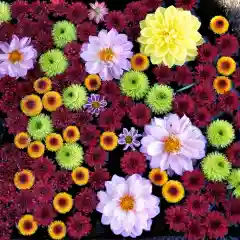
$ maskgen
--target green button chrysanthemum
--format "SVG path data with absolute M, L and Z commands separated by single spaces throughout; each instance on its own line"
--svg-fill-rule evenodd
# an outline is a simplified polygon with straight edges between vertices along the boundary
M 52 31 L 52 36 L 54 43 L 57 47 L 62 48 L 68 43 L 77 39 L 76 32 L 76 27 L 71 22 L 64 20 L 63 21 L 59 21 L 54 24 Z
M 62 51 L 61 51 L 57 49 L 54 49 L 50 50 L 40 56 L 39 63 L 42 71 L 49 77 L 53 77 L 64 72 L 66 70 L 68 66 L 68 62 Z
M 72 85 L 68 87 L 63 90 L 63 102 L 66 107 L 71 110 L 78 110 L 82 108 L 83 106 L 87 101 L 87 94 L 85 89 L 83 86 L 76 84 L 72 84 Z
M 50 117 L 44 114 L 40 114 L 36 116 L 29 119 L 27 130 L 30 136 L 35 140 L 42 140 L 49 134 L 53 131 L 53 126 Z
M 202 160 L 201 164 L 202 170 L 205 176 L 208 180 L 213 181 L 219 182 L 223 181 L 227 179 L 230 173 L 231 168 L 231 164 L 228 160 L 224 154 L 218 152 L 214 152 L 209 154 Z
M 0 23 L 5 22 L 7 22 L 11 20 L 11 9 L 9 4 L 5 2 L 0 2 Z
M 134 99 L 138 100 L 144 97 L 145 97 L 146 94 L 149 88 L 149 81 L 147 75 L 141 72 L 135 71 L 131 71 L 124 73 L 124 74 L 120 80 L 120 88 L 124 95 L 131 97 Z
M 233 189 L 234 187 L 233 195 L 237 196 L 235 197 L 240 197 L 240 169 L 233 169 L 230 174 L 228 178 L 228 179 L 229 186 L 230 184 Z
M 67 143 L 63 145 L 63 146 L 56 154 L 56 160 L 60 167 L 61 167 L 67 170 L 72 170 L 77 167 L 81 165 L 83 161 L 83 150 L 81 146 L 79 144 L 75 143 Z
M 163 114 L 169 112 L 172 108 L 173 95 L 173 91 L 172 88 L 171 88 L 166 85 L 161 85 L 155 84 L 151 89 L 148 94 L 146 99 L 146 103 L 151 109 L 153 113 L 159 114 Z
M 228 122 L 224 120 L 216 120 L 210 124 L 207 130 L 207 136 L 209 143 L 213 146 L 217 148 L 222 148 L 226 147 L 234 141 L 235 135 L 233 125 Z

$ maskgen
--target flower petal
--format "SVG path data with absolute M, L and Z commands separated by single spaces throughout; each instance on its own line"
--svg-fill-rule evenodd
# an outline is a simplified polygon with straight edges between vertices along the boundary
M 156 142 L 151 142 L 147 147 L 147 154 L 154 157 L 155 156 L 156 156 L 162 153 L 163 151 L 163 143 L 159 141 L 154 141 Z

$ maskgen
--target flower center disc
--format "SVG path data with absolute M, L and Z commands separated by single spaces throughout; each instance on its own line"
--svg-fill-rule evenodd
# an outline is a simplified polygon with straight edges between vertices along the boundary
M 9 52 L 8 58 L 10 62 L 15 63 L 21 61 L 23 59 L 23 55 L 17 50 L 12 51 L 10 54 Z
M 164 148 L 165 152 L 169 153 L 173 153 L 178 152 L 180 151 L 181 145 L 180 141 L 177 137 L 173 136 L 169 136 L 164 142 Z
M 115 54 L 114 53 L 111 48 L 106 48 L 104 49 L 99 52 L 99 56 L 100 60 L 107 62 L 108 61 L 112 61 L 113 58 Z
M 132 142 L 132 137 L 130 136 L 126 136 L 125 140 L 127 144 L 131 144 Z
M 94 102 L 92 102 L 92 107 L 96 109 L 100 107 L 100 103 L 96 101 Z
M 123 209 L 121 210 L 128 211 L 133 210 L 135 202 L 132 196 L 128 195 L 123 196 L 120 200 L 120 207 Z

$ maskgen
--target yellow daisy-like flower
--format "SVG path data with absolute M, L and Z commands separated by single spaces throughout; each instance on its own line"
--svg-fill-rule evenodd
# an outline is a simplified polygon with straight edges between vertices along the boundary
M 24 132 L 21 132 L 17 134 L 14 139 L 14 143 L 17 148 L 22 149 L 26 148 L 29 144 L 31 142 L 30 135 L 29 137 L 28 133 Z
M 158 168 L 154 168 L 156 169 L 152 169 L 149 174 L 149 178 L 151 182 L 155 185 L 160 186 L 164 185 L 168 180 L 168 176 L 166 172 L 167 171 L 162 171 Z
M 236 63 L 233 58 L 224 56 L 220 58 L 219 58 L 217 62 L 217 69 L 220 74 L 227 76 L 231 75 L 234 71 L 235 73 L 236 67 Z
M 87 168 L 83 167 L 79 167 L 75 168 L 72 172 L 71 177 L 72 175 L 72 179 L 75 184 L 80 186 L 85 185 L 88 183 L 89 179 L 89 170 Z
M 48 135 L 47 136 L 45 141 L 46 147 L 49 151 L 58 151 L 63 145 L 63 140 L 61 135 L 56 133 L 52 133 Z
M 27 215 L 22 216 L 18 222 L 18 223 L 17 227 L 20 233 L 21 234 L 25 236 L 29 236 L 34 234 L 37 230 L 38 229 L 38 225 L 33 216 L 29 214 L 25 214 Z
M 35 179 L 34 175 L 33 175 L 32 171 L 28 170 L 25 170 L 25 169 L 21 171 L 16 173 L 14 176 L 14 184 L 16 187 L 17 188 L 21 190 L 25 190 L 29 189 L 33 186 Z
M 56 111 L 62 104 L 62 99 L 61 95 L 57 92 L 53 91 L 48 91 L 50 92 L 45 93 L 42 99 L 42 102 L 45 109 L 51 112 L 54 111 Z
M 141 45 L 140 51 L 144 54 L 150 57 L 152 64 L 164 64 L 170 68 L 174 65 L 183 65 L 186 61 L 190 61 L 195 59 L 198 54 L 197 46 L 198 46 L 204 43 L 204 41 L 201 35 L 198 31 L 201 24 L 197 17 L 196 17 L 189 12 L 180 8 L 176 8 L 173 6 L 169 6 L 171 7 L 165 8 L 160 7 L 152 14 L 148 14 L 144 20 L 140 22 L 141 32 L 138 41 Z
M 95 74 L 92 74 L 88 75 L 85 79 L 84 84 L 85 82 L 85 87 L 86 87 L 88 91 L 94 91 L 98 90 L 101 86 L 101 80 L 99 76 Z
M 101 136 L 100 137 L 100 145 L 104 150 L 108 151 L 112 151 L 117 147 L 118 143 L 118 138 L 114 132 L 110 132 L 106 131 L 108 132 L 103 132 Z
M 28 155 L 32 158 L 38 158 L 42 156 L 43 156 L 43 155 L 45 151 L 45 147 L 43 143 L 39 141 L 33 141 L 35 142 L 31 142 L 28 147 L 27 149 Z
M 39 114 L 42 110 L 43 107 L 42 104 L 40 97 L 34 94 L 30 95 L 28 95 L 23 98 L 20 103 L 20 106 L 23 113 L 28 116 L 35 116 Z
M 215 89 L 218 94 L 224 94 L 230 91 L 231 89 L 231 87 L 232 83 L 230 79 L 224 76 L 219 76 L 215 78 L 213 84 L 214 89 Z
M 216 16 L 212 18 L 210 22 L 210 27 L 212 31 L 216 34 L 223 34 L 227 32 L 229 27 L 229 23 L 227 19 L 225 17 L 221 16 Z
M 178 181 L 171 180 L 164 184 L 162 190 L 162 194 L 166 201 L 170 203 L 176 203 L 183 199 L 185 193 L 183 185 Z
M 66 228 L 66 224 L 65 226 L 64 222 L 57 220 L 58 221 L 53 221 L 48 227 L 48 233 L 51 238 L 55 240 L 59 240 L 64 238 L 66 235 L 67 230 Z
M 35 81 L 33 87 L 36 92 L 40 94 L 43 94 L 51 90 L 52 86 L 52 83 L 50 79 L 45 77 L 41 78 L 40 78 Z
M 63 137 L 65 141 L 69 143 L 73 143 L 79 140 L 80 138 L 80 134 L 79 129 L 75 126 L 68 126 L 68 127 L 64 129 L 63 133 Z
M 65 192 L 60 192 L 62 193 L 58 193 L 54 198 L 53 203 L 54 209 L 58 212 L 62 214 L 64 214 L 68 212 L 72 209 L 73 205 L 73 200 L 71 195 Z
M 149 61 L 148 57 L 143 54 L 139 53 L 135 54 L 131 59 L 131 66 L 133 70 L 140 71 L 146 71 L 144 70 L 148 69 L 149 65 Z

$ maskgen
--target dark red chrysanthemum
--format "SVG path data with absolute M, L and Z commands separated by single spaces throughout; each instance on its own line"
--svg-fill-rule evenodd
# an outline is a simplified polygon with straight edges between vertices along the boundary
M 161 0 L 143 0 L 141 1 L 143 5 L 145 5 L 148 9 L 148 11 L 152 11 L 155 10 L 160 6 L 161 6 L 163 1 Z
M 1 33 L 0 37 L 0 41 L 4 41 L 8 42 L 11 41 L 12 37 L 12 36 L 16 31 L 15 27 L 17 26 L 15 25 L 14 25 L 8 22 L 5 22 L 1 24 L 0 29 Z
M 59 0 L 59 2 L 57 4 L 53 2 L 55 1 L 53 0 L 51 2 L 51 4 L 49 4 L 49 9 L 55 18 L 56 17 L 63 16 L 67 14 L 69 10 L 69 4 L 67 3 L 63 0 Z M 72 9 L 71 10 L 72 12 Z
M 97 35 L 97 26 L 94 24 L 90 22 L 83 22 L 85 23 L 78 24 L 77 27 L 77 35 L 79 40 L 83 42 L 84 42 L 88 41 L 89 37 L 89 36 L 93 36 Z
M 80 129 L 81 134 L 81 138 L 80 140 L 83 145 L 88 146 L 92 146 L 96 145 L 97 141 L 98 141 L 100 136 L 100 132 L 96 127 L 95 125 L 89 124 L 84 126 Z
M 238 142 L 234 142 L 227 150 L 226 153 L 228 158 L 235 167 L 240 167 L 240 141 L 236 141 Z
M 208 214 L 205 221 L 206 221 L 207 232 L 207 236 L 212 239 L 223 238 L 228 232 L 228 223 L 225 217 L 220 214 L 219 212 L 215 211 L 209 213 Z
M 46 226 L 50 224 L 56 216 L 56 212 L 55 212 L 51 203 L 40 203 L 42 204 L 38 204 L 35 206 L 33 215 L 36 220 L 38 223 L 39 224 L 43 226 Z
M 160 85 L 161 84 L 167 84 L 173 81 L 174 79 L 174 74 L 172 70 L 166 66 L 162 65 L 160 65 L 156 67 L 153 70 L 153 72 L 156 78 Z
M 96 168 L 95 171 L 90 173 L 90 183 L 91 187 L 95 189 L 96 190 L 98 190 L 104 188 L 105 181 L 108 181 L 110 177 L 109 172 L 108 173 L 107 169 L 103 168 Z
M 126 28 L 127 24 L 125 16 L 121 11 L 113 11 L 109 12 L 105 19 L 106 28 L 109 30 L 111 30 L 113 28 L 117 30 L 119 32 L 121 32 Z
M 135 21 L 139 21 L 145 18 L 146 14 L 148 11 L 148 10 L 147 6 L 142 4 L 140 1 L 135 1 L 137 2 L 132 2 L 127 4 L 125 10 L 124 9 L 124 14 L 130 17 L 131 20 Z
M 132 107 L 130 112 L 129 115 L 129 116 L 133 123 L 134 124 L 139 127 L 142 127 L 148 123 L 149 123 L 151 116 L 151 112 L 149 108 L 144 104 L 139 103 Z
M 194 219 L 192 218 L 188 223 L 186 228 L 185 237 L 186 239 L 191 240 L 200 240 L 204 239 L 206 231 L 205 224 L 198 219 Z
M 90 218 L 82 215 L 79 211 L 72 216 L 68 218 L 67 225 L 67 230 L 70 237 L 78 239 L 82 238 L 84 236 L 88 235 L 92 227 L 91 223 L 90 222 Z
M 120 129 L 122 125 L 121 120 L 122 120 L 122 116 L 119 114 L 115 114 L 117 113 L 113 108 L 109 108 L 102 112 L 101 111 L 99 118 L 98 123 L 100 127 L 106 131 L 106 130 L 115 131 L 116 129 Z
M 219 50 L 219 53 L 222 55 L 230 56 L 238 51 L 239 47 L 238 39 L 233 35 L 229 34 L 225 34 L 216 39 L 217 46 Z
M 195 68 L 196 72 L 195 79 L 199 81 L 204 83 L 208 83 L 212 84 L 213 80 L 216 76 L 216 69 L 213 65 L 209 64 L 203 64 L 199 65 Z
M 237 131 L 240 127 L 240 111 L 238 111 L 234 116 L 234 125 Z
M 112 107 L 113 109 L 118 111 L 122 115 L 124 115 L 128 113 L 134 105 L 134 103 L 130 97 L 124 96 L 118 96 L 120 97 L 116 97 L 116 98 L 112 103 Z
M 0 239 L 3 240 L 10 240 L 11 238 L 12 227 L 11 229 L 7 224 L 7 223 L 2 220 L 0 220 Z
M 27 169 L 31 169 L 33 164 L 36 160 L 32 158 L 25 152 L 21 151 L 20 154 L 17 159 L 15 159 L 17 167 L 19 168 L 19 170 Z
M 85 162 L 91 167 L 99 167 L 104 165 L 105 161 L 107 158 L 107 152 L 102 149 L 101 147 L 97 146 L 89 149 L 85 154 Z
M 1 97 L 0 102 L 0 110 L 6 113 L 7 115 L 9 112 L 13 112 L 18 111 L 19 103 L 19 99 L 18 97 L 15 93 L 11 92 L 7 92 Z
M 173 108 L 174 112 L 180 115 L 181 116 L 185 114 L 185 115 L 190 116 L 194 113 L 194 109 L 195 103 L 193 99 L 187 94 L 181 94 L 176 96 L 174 101 L 173 104 Z
M 234 84 L 234 85 L 236 88 L 240 87 L 240 68 L 237 68 L 235 72 L 234 72 L 232 76 L 232 80 Z
M 20 97 L 22 98 L 23 97 L 32 93 L 33 91 L 33 83 L 29 81 L 27 82 L 18 82 L 17 87 L 16 94 Z
M 11 6 L 11 13 L 12 17 L 17 19 L 17 18 L 23 14 L 24 14 L 29 10 L 29 6 L 27 2 L 20 0 L 16 0 L 18 1 L 14 1 Z
M 45 203 L 49 202 L 53 199 L 55 192 L 51 183 L 45 180 L 41 180 L 37 182 L 36 182 L 33 187 L 33 191 L 34 197 L 35 200 L 41 203 Z
M 92 189 L 88 188 L 83 188 L 76 196 L 74 202 L 76 209 L 84 214 L 88 214 L 92 212 L 96 208 L 97 204 L 97 196 L 95 192 Z
M 76 120 L 76 126 L 80 128 L 86 125 L 90 122 L 92 121 L 93 117 L 91 114 L 86 111 L 81 110 L 79 111 L 75 114 Z
M 100 90 L 99 93 L 105 97 L 108 101 L 112 101 L 115 100 L 116 97 L 120 96 L 120 90 L 118 85 L 113 81 L 106 81 L 102 82 L 102 85 Z
M 239 224 L 240 222 L 240 198 L 231 198 L 227 200 L 225 205 L 224 203 L 224 209 L 225 207 L 226 214 L 228 221 L 232 224 Z
M 216 57 L 218 53 L 218 52 L 217 48 L 213 45 L 209 43 L 206 43 L 202 45 L 198 48 L 198 60 L 203 63 L 212 63 Z
M 15 196 L 15 192 L 16 188 L 15 187 L 10 181 L 11 180 L 7 181 L 6 180 L 8 179 L 3 179 L 1 175 L 0 179 L 1 180 L 0 183 L 0 202 L 2 202 L 6 203 L 10 201 L 12 201 Z M 4 169 L 4 167 L 0 165 L 0 167 Z M 1 171 L 0 173 L 1 174 Z
M 129 22 L 130 17 L 126 16 L 127 21 L 128 19 L 128 24 L 126 28 L 125 27 L 125 31 L 127 35 L 129 40 L 134 41 L 132 42 L 136 41 L 139 36 L 141 28 L 140 30 L 140 28 L 139 24 L 133 24 L 130 20 Z
M 64 47 L 64 53 L 66 57 L 70 60 L 75 59 L 79 59 L 79 55 L 81 48 L 81 44 L 80 44 L 75 41 L 73 41 L 69 43 Z
M 10 167 L 12 166 L 14 169 L 17 167 L 12 163 L 16 163 L 16 158 L 18 158 L 20 156 L 21 152 L 19 149 L 17 149 L 13 143 L 7 143 L 2 146 L 1 145 L 0 152 L 0 159 L 2 163 L 5 163 L 6 167 Z M 10 162 L 11 166 L 9 166 L 8 165 Z
M 180 85 L 192 84 L 191 83 L 193 82 L 193 78 L 191 70 L 188 68 L 190 67 L 188 67 L 184 65 L 185 66 L 177 66 L 176 68 L 176 72 L 174 74 L 174 81 Z
M 218 204 L 225 201 L 226 197 L 226 185 L 222 183 L 208 183 L 207 187 L 206 188 L 206 198 L 210 203 L 214 203 Z
M 182 176 L 182 182 L 184 186 L 187 191 L 198 191 L 202 188 L 203 188 L 205 181 L 204 182 L 204 177 L 203 173 L 199 170 L 195 170 L 191 171 L 185 171 Z
M 4 76 L 6 77 L 2 77 L 0 83 L 0 91 L 1 93 L 10 92 L 15 92 L 17 88 L 17 82 L 15 78 L 12 78 L 8 76 Z
M 200 195 L 198 195 L 192 194 L 187 197 L 185 201 L 186 208 L 189 213 L 194 216 L 203 216 L 207 214 L 208 212 L 209 203 L 208 202 L 204 196 Z
M 232 113 L 233 111 L 238 109 L 239 105 L 239 98 L 237 92 L 228 92 L 230 93 L 223 94 L 219 96 L 219 104 L 222 111 Z
M 172 206 L 168 208 L 167 208 L 165 212 L 165 219 L 167 224 L 169 224 L 170 229 L 171 229 L 177 232 L 184 231 L 186 230 L 186 226 L 189 220 L 186 209 L 182 206 Z
M 27 212 L 31 212 L 34 208 L 36 203 L 35 202 L 34 195 L 32 191 L 28 190 L 23 190 L 25 191 L 16 192 L 15 194 L 15 198 L 14 202 L 18 209 L 23 213 L 26 211 Z
M 198 127 L 205 127 L 211 122 L 212 118 L 212 116 L 208 109 L 205 107 L 199 107 L 198 109 L 198 106 L 195 110 L 194 119 L 194 125 L 196 125 Z
M 81 2 L 74 2 L 69 6 L 68 11 L 66 17 L 67 19 L 76 24 L 80 24 L 81 23 L 86 19 L 87 19 L 88 15 L 88 10 L 86 6 L 86 5 Z
M 18 221 L 22 215 L 22 213 L 20 209 L 15 205 L 14 201 L 10 203 L 2 209 L 1 213 L 1 217 L 0 218 L 9 226 L 15 226 Z M 1 240 L 1 236 L 0 238 Z
M 145 157 L 142 153 L 134 151 L 135 152 L 126 152 L 122 158 L 120 164 L 122 171 L 126 174 L 130 175 L 138 173 L 141 174 L 145 172 L 146 168 L 146 161 Z
M 197 0 L 175 0 L 175 6 L 179 8 L 181 8 L 185 10 L 191 10 L 196 7 L 197 3 Z
M 55 172 L 53 176 L 53 180 L 50 181 L 53 181 L 53 185 L 56 190 L 59 191 L 66 191 L 71 187 L 72 183 L 71 173 L 66 171 L 59 171 Z

